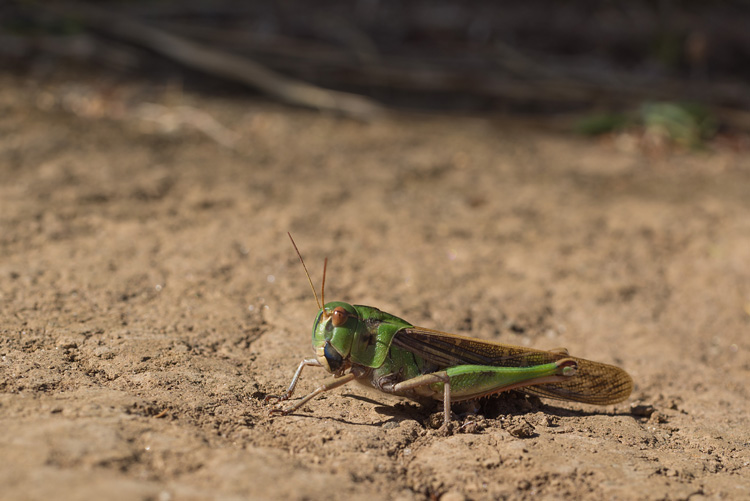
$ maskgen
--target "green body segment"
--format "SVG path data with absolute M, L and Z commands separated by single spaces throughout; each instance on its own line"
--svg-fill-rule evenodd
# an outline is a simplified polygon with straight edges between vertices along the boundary
M 391 347 L 390 354 L 379 367 L 375 368 L 371 376 L 372 381 L 378 381 L 384 378 L 390 377 L 399 382 L 404 381 L 439 370 L 441 368 L 433 364 L 430 364 L 420 357 L 406 350 L 395 347 Z
M 393 337 L 402 329 L 406 327 L 412 327 L 409 323 L 393 315 L 381 311 L 375 308 L 357 305 L 356 308 L 361 318 L 359 331 L 355 334 L 355 340 L 352 346 L 351 357 L 352 362 L 368 367 L 375 368 L 381 366 L 389 356 Z

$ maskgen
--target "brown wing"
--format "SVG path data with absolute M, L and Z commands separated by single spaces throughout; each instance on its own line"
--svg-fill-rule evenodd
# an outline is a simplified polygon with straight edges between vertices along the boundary
M 579 364 L 576 375 L 563 382 L 524 387 L 520 391 L 544 397 L 601 405 L 613 404 L 625 400 L 631 393 L 633 383 L 631 377 L 623 370 L 615 366 L 574 357 L 564 354 L 480 340 L 419 327 L 409 327 L 399 331 L 393 339 L 393 345 L 405 349 L 442 368 L 465 364 L 516 367 L 525 367 L 554 362 L 564 358 L 571 358 Z

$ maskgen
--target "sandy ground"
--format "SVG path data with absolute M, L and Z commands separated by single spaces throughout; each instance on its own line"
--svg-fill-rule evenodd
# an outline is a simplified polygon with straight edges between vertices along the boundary
M 396 116 L 365 124 L 239 97 L 204 97 L 178 89 L 79 77 L 39 81 L 0 75 L 0 438 L 2 499 L 415 499 L 750 499 L 750 161 L 746 152 L 721 146 L 698 152 L 655 152 L 636 147 L 630 138 L 599 142 L 521 126 L 512 119 Z M 477 416 L 462 417 L 460 432 L 445 437 L 429 426 L 437 411 L 350 384 L 310 403 L 294 415 L 269 418 L 262 398 L 285 390 L 300 359 L 311 356 L 310 331 L 317 306 L 285 232 L 293 234 L 319 287 L 324 257 L 329 257 L 326 298 L 376 306 L 425 327 L 538 348 L 567 347 L 574 355 L 623 366 L 635 379 L 634 395 L 625 403 L 603 408 L 508 395 L 485 402 Z M 304 394 L 328 378 L 321 369 L 305 371 L 298 390 Z

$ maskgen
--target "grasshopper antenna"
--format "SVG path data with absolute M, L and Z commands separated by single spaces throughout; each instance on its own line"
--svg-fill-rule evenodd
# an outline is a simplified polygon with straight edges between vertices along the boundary
M 327 265 L 327 256 L 324 261 L 324 266 L 322 283 L 321 292 L 321 300 L 323 304 L 323 306 L 325 306 L 324 295 L 325 282 Z
M 323 309 L 320 302 L 310 276 L 303 259 L 289 231 L 288 235 L 293 245 L 306 274 L 307 278 L 312 290 L 316 300 L 317 304 L 320 309 Z M 325 281 L 325 264 L 324 267 L 324 271 L 323 286 Z M 326 262 L 327 264 L 327 257 Z

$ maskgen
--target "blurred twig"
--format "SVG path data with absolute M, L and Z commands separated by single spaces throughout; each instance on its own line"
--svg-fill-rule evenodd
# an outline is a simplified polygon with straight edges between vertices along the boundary
M 86 6 L 76 5 L 55 5 L 54 11 L 67 16 L 73 15 L 86 25 L 95 30 L 104 32 L 113 37 L 145 47 L 194 69 L 251 86 L 269 95 L 291 104 L 337 112 L 360 119 L 369 119 L 378 113 L 381 109 L 379 105 L 368 99 L 354 94 L 325 89 L 281 75 L 247 58 L 220 51 L 166 32 L 122 15 Z

